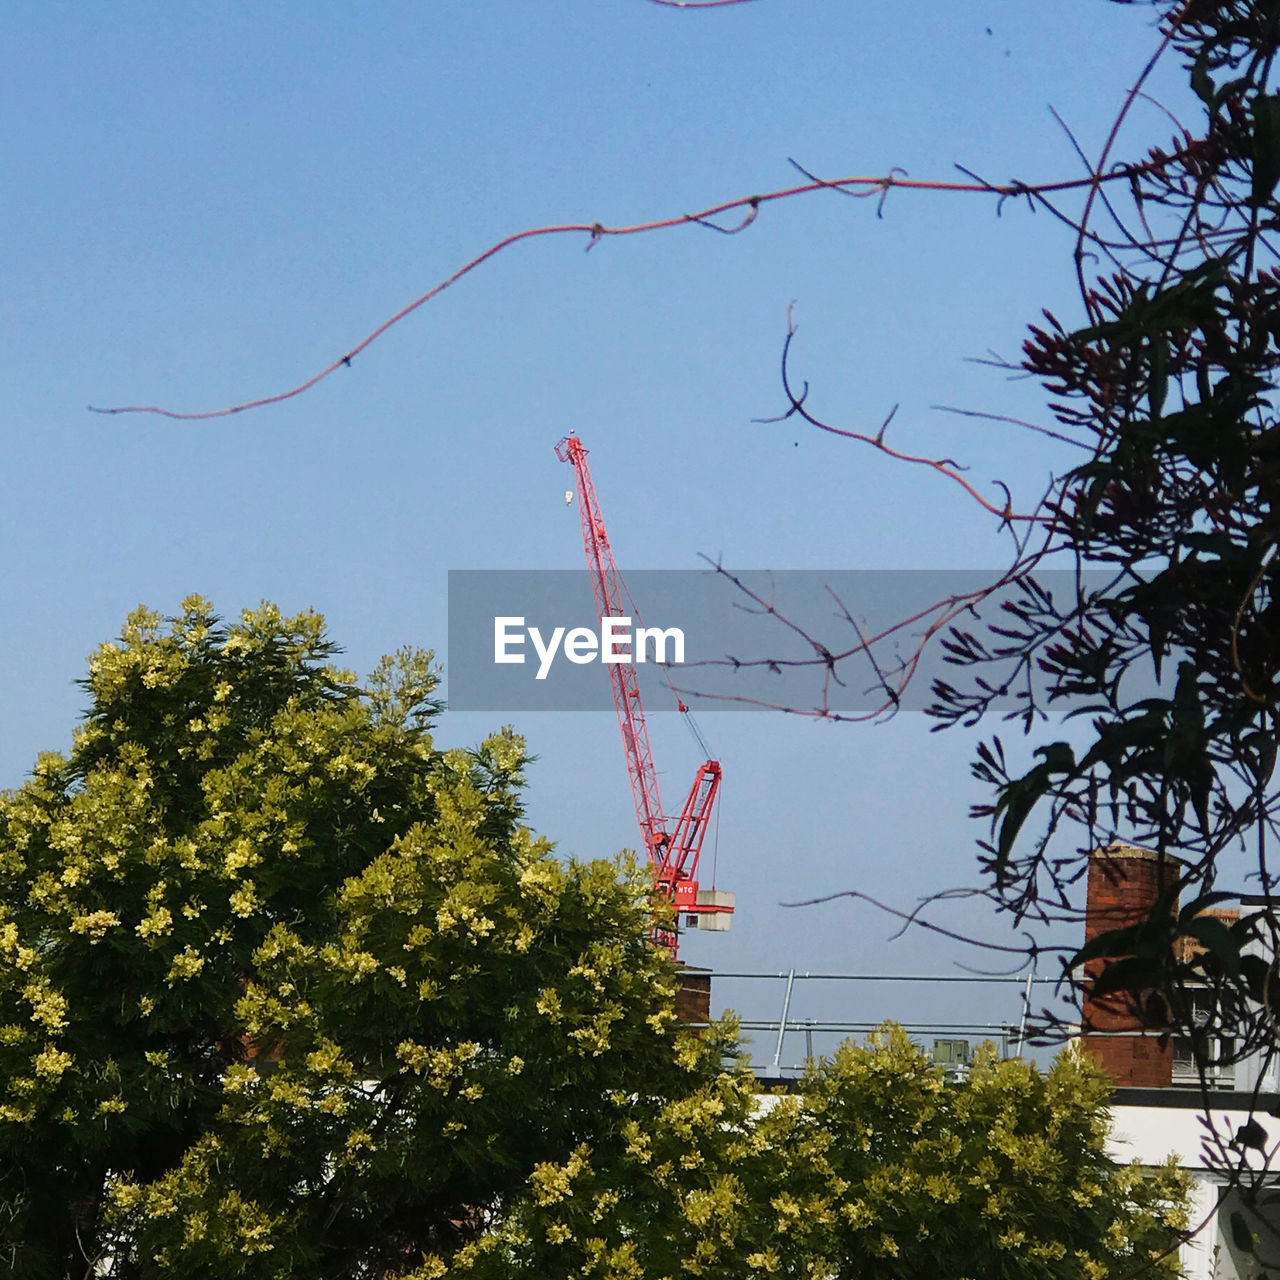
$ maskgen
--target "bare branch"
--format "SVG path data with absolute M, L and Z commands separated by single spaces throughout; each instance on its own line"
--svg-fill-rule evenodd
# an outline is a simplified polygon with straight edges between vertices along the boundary
M 824 432 L 866 444 L 900 462 L 932 469 L 957 484 L 988 513 L 999 516 L 1003 524 L 1022 523 L 1045 524 L 1048 518 L 1042 513 L 1019 514 L 1012 511 L 1009 501 L 999 506 L 982 495 L 978 489 L 960 474 L 960 468 L 953 459 L 933 458 L 907 453 L 885 444 L 884 435 L 898 408 L 895 404 L 874 435 L 836 426 L 812 414 L 805 406 L 809 391 L 808 382 L 798 394 L 791 385 L 789 369 L 790 350 L 795 334 L 794 326 L 789 322 L 781 358 L 782 386 L 791 405 L 783 414 L 773 418 L 755 420 L 764 423 L 779 422 L 795 415 Z
M 861 891 L 855 890 L 846 890 L 806 900 L 779 903 L 785 907 L 801 907 L 818 905 L 844 898 L 863 901 L 883 912 L 904 922 L 904 927 L 918 927 L 959 942 L 985 950 L 1024 956 L 1028 956 L 1028 947 L 997 943 L 968 936 L 919 918 L 918 912 L 929 904 L 927 900 L 909 913 L 888 905 Z M 1058 953 L 1069 955 L 1075 952 L 1076 947 L 1060 946 L 1037 947 L 1038 954 Z
M 1171 165 L 1177 155 L 1121 167 L 1104 176 L 1044 183 L 1037 186 L 909 180 L 897 169 L 884 176 L 854 176 L 831 180 L 818 179 L 761 194 L 725 200 L 696 212 L 627 225 L 609 226 L 599 222 L 566 223 L 527 228 L 500 239 L 391 316 L 343 354 L 303 382 L 284 391 L 209 411 L 178 411 L 154 404 L 88 408 L 98 414 L 151 414 L 181 421 L 201 421 L 225 417 L 288 401 L 307 392 L 341 368 L 350 367 L 352 360 L 396 325 L 494 257 L 517 244 L 534 239 L 567 236 L 588 236 L 588 250 L 603 239 L 646 234 L 691 225 L 707 226 L 724 213 L 740 213 L 744 223 L 728 231 L 733 234 L 750 224 L 761 205 L 833 189 L 865 195 L 885 194 L 890 188 L 960 194 L 978 194 L 1005 198 L 1030 191 L 1039 194 L 1078 190 L 1100 183 L 1129 180 L 1131 176 Z

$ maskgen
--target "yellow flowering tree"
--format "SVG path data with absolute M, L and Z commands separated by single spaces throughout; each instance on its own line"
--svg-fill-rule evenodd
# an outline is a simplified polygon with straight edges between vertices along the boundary
M 848 1045 L 810 1070 L 797 1091 L 756 1107 L 748 1078 L 723 1074 L 668 1102 L 648 1124 L 634 1123 L 605 1147 L 580 1146 L 566 1161 L 537 1168 L 522 1206 L 490 1237 L 471 1244 L 447 1269 L 441 1259 L 418 1275 L 592 1277 L 598 1280 L 656 1280 L 660 1277 L 781 1277 L 812 1280 L 1122 1280 L 1178 1275 L 1176 1244 L 1187 1225 L 1186 1176 L 1171 1166 L 1153 1170 L 1113 1164 L 1106 1155 L 1108 1081 L 1083 1057 L 1065 1053 L 1047 1074 L 1022 1061 L 997 1061 L 992 1050 L 980 1054 L 966 1081 L 948 1083 L 899 1028 L 887 1027 L 863 1046 Z
M 429 654 L 402 651 L 362 685 L 339 669 L 317 614 L 287 618 L 268 605 L 225 625 L 196 597 L 170 620 L 142 610 L 92 656 L 85 685 L 90 705 L 68 755 L 43 754 L 23 787 L 0 795 L 0 1257 L 21 1277 L 151 1277 L 379 1277 L 411 1274 L 492 1232 L 513 1199 L 585 1150 L 604 1147 L 630 1114 L 643 1119 L 717 1069 L 711 1049 L 680 1049 L 669 962 L 647 944 L 643 878 L 615 864 L 563 865 L 519 822 L 523 743 L 505 730 L 472 751 L 436 749 L 430 731 L 436 681 Z

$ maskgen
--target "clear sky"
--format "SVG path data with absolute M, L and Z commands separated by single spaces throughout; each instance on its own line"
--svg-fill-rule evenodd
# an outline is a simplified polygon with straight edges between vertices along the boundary
M 1032 501 L 1057 461 L 1041 438 L 932 411 L 939 404 L 1046 418 L 1037 390 L 969 359 L 1013 355 L 1043 305 L 1075 317 L 1069 234 L 1046 214 L 981 198 L 892 192 L 883 210 L 827 191 L 766 207 L 748 231 L 731 238 L 694 226 L 585 247 L 585 236 L 529 241 L 491 260 L 309 394 L 274 408 L 208 423 L 90 415 L 85 406 L 143 403 L 200 411 L 279 391 L 320 369 L 413 297 L 504 235 L 544 222 L 645 222 L 793 183 L 788 157 L 825 176 L 907 170 L 913 178 L 954 179 L 958 162 L 994 181 L 1078 176 L 1082 167 L 1048 107 L 1053 105 L 1092 155 L 1154 42 L 1149 8 L 1106 3 L 771 0 L 695 12 L 634 0 L 204 3 L 7 0 L 0 11 L 0 428 L 3 438 L 0 785 L 17 785 L 39 749 L 67 746 L 85 657 L 140 602 L 169 612 L 194 591 L 228 614 L 264 599 L 322 611 L 356 669 L 406 642 L 445 651 L 447 570 L 580 566 L 577 514 L 562 501 L 571 478 L 551 448 L 571 428 L 583 435 L 623 568 L 697 568 L 701 552 L 742 568 L 975 568 L 1001 563 L 996 525 L 943 480 L 795 424 L 753 424 L 783 407 L 777 357 L 794 301 L 796 373 L 812 382 L 810 406 L 835 422 L 872 431 L 896 402 L 895 444 L 968 462 L 977 484 L 999 477 Z M 981 958 L 925 937 L 886 945 L 891 924 L 861 904 L 785 910 L 779 902 L 855 887 L 899 903 L 975 878 L 968 741 L 908 713 L 885 727 L 828 726 L 771 714 L 704 715 L 700 723 L 725 768 L 718 881 L 739 894 L 733 932 L 687 940 L 685 959 L 720 969 L 933 972 Z M 568 855 L 608 855 L 637 838 L 614 716 L 543 713 L 517 721 L 534 751 L 528 818 Z M 1015 1000 L 946 995 L 841 998 L 840 1017 L 1017 1017 Z M 674 715 L 653 715 L 654 746 L 668 797 L 682 793 L 700 760 Z M 443 740 L 471 742 L 502 717 L 445 715 Z M 1160 143 L 1173 128 L 1154 106 L 1139 104 L 1133 137 Z M 1152 83 L 1165 105 L 1186 109 L 1173 67 Z M 975 910 L 954 909 L 940 920 L 983 928 Z

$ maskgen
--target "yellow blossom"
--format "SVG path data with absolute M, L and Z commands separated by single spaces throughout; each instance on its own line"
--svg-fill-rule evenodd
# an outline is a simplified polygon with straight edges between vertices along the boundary
M 33 1057 L 32 1062 L 37 1075 L 59 1078 L 72 1064 L 73 1058 L 71 1053 L 49 1046 Z
M 172 930 L 172 914 L 167 907 L 160 906 L 154 910 L 137 925 L 136 932 L 144 938 L 166 934 Z
M 119 916 L 114 912 L 105 910 L 99 910 L 78 916 L 73 919 L 70 928 L 73 933 L 83 934 L 89 937 L 92 945 L 100 941 L 108 929 L 120 924 Z
M 189 979 L 199 974 L 204 967 L 205 959 L 189 944 L 172 961 L 166 979 L 171 986 L 175 981 Z

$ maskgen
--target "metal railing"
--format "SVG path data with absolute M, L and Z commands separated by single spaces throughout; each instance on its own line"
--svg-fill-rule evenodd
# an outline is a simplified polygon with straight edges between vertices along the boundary
M 774 1076 L 802 1071 L 805 1064 L 782 1066 L 783 1049 L 788 1033 L 801 1032 L 805 1034 L 805 1060 L 813 1059 L 813 1035 L 820 1034 L 859 1035 L 874 1030 L 880 1022 L 862 1020 L 848 1021 L 791 1017 L 791 1007 L 795 984 L 804 981 L 948 984 L 990 984 L 1015 985 L 1021 988 L 1021 1011 L 1018 1023 L 946 1022 L 899 1022 L 909 1035 L 970 1036 L 998 1040 L 1002 1056 L 1021 1056 L 1026 1038 L 1026 1029 L 1032 985 L 1055 985 L 1059 979 L 1036 976 L 1034 972 L 1022 975 L 849 974 L 799 972 L 792 970 L 776 972 L 713 972 L 713 979 L 781 981 L 785 983 L 780 1016 L 773 1020 L 743 1019 L 739 1025 L 743 1031 L 776 1033 L 772 1060 L 765 1072 Z

